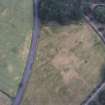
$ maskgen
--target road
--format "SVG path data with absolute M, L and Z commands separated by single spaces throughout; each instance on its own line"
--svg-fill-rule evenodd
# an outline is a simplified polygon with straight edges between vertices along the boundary
M 105 81 L 102 82 L 102 84 L 101 82 L 97 88 L 95 88 L 95 90 L 91 95 L 91 96 L 86 99 L 86 101 L 81 105 L 89 105 L 90 102 L 96 98 L 94 97 L 97 97 L 101 90 L 102 91 L 104 88 L 105 90 Z M 95 31 L 101 39 L 105 45 L 105 38 L 101 32 L 97 30 L 97 27 L 93 24 L 95 23 L 91 22 L 89 18 L 87 17 L 89 16 L 85 16 L 85 19 L 87 22 Z
M 101 39 L 105 45 L 105 38 L 103 34 L 101 34 L 103 33 L 99 31 L 95 25 L 89 18 L 88 16 L 84 16 L 84 17 L 86 21 L 92 28 L 93 30 L 94 28 L 94 30 Z
M 101 91 L 105 89 L 105 83 L 103 83 L 92 96 L 88 99 L 86 103 L 82 105 L 89 105 L 89 103 L 97 97 L 100 92 Z
M 91 9 L 94 10 L 96 7 L 103 6 L 105 7 L 105 4 L 101 3 L 94 3 L 91 5 Z
M 25 69 L 23 75 L 22 79 L 19 86 L 16 96 L 12 104 L 13 105 L 20 105 L 22 101 L 26 87 L 32 71 L 32 66 L 34 62 L 36 54 L 37 45 L 40 32 L 40 27 L 39 12 L 38 13 L 39 6 L 39 2 L 41 1 L 37 0 L 33 0 L 34 7 L 33 5 L 34 9 L 34 25 L 33 29 L 32 38 L 31 45 L 29 53 L 27 60 Z M 87 101 L 84 105 L 88 105 L 89 102 L 95 98 L 93 97 L 97 97 L 96 96 L 100 91 L 101 90 L 104 88 L 105 88 L 105 83 L 103 83 L 98 89 Z
M 34 19 L 33 23 L 34 21 L 33 28 L 32 37 L 30 49 L 27 60 L 25 68 L 22 79 L 19 86 L 16 96 L 12 104 L 13 105 L 21 105 L 22 100 L 24 95 L 25 90 L 29 79 L 32 71 L 32 66 L 35 60 L 37 45 L 40 32 L 40 25 L 39 14 L 39 10 L 38 12 L 39 8 L 39 2 L 41 1 L 37 0 L 33 0 L 33 8 L 34 12 L 33 10 L 34 14 L 33 12 L 34 16 L 34 17 L 33 21 Z

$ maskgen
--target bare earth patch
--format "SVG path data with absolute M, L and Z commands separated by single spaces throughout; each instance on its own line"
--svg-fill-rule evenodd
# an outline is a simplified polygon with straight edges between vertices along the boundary
M 70 55 L 61 51 L 62 52 L 58 53 L 52 61 L 52 63 L 59 71 L 60 69 L 61 74 L 63 77 L 64 83 L 68 84 L 71 82 L 69 81 L 73 81 L 71 80 L 75 78 L 79 79 L 80 79 L 80 78 L 79 74 L 74 70 L 79 68 L 79 65 L 81 62 L 80 63 L 78 57 L 75 57 L 77 56 L 72 53 Z

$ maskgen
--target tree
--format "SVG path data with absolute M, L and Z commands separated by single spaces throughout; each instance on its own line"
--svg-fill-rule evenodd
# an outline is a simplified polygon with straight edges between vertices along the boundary
M 80 19 L 82 13 L 81 10 L 81 0 L 42 0 L 41 3 L 40 7 L 40 11 L 41 15 L 40 13 L 41 19 L 43 21 L 55 21 L 63 23 L 67 22 L 71 20 L 76 20 Z
M 105 23 L 105 6 L 100 6 L 96 7 L 93 11 L 93 14 L 97 21 L 103 23 Z

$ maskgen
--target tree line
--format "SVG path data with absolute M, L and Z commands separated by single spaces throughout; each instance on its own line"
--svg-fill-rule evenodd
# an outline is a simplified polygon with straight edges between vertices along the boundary
M 44 22 L 55 21 L 63 24 L 64 23 L 70 23 L 72 21 L 77 21 L 81 19 L 83 15 L 84 10 L 88 11 L 90 7 L 88 6 L 91 6 L 87 3 L 99 3 L 97 2 L 105 3 L 105 0 L 41 0 L 40 7 L 40 17 L 42 22 Z M 93 13 L 94 17 L 95 15 L 96 20 L 100 22 L 104 22 L 105 24 L 105 7 L 98 7 Z M 83 2 L 85 2 L 85 5 L 83 6 Z M 80 8 L 83 7 L 84 7 L 85 8 Z
M 80 19 L 82 15 L 81 6 L 81 0 L 42 0 L 40 6 L 40 16 L 42 21 L 48 21 L 46 22 L 51 21 L 56 21 L 61 23 L 65 23 L 69 22 L 73 20 L 78 20 Z

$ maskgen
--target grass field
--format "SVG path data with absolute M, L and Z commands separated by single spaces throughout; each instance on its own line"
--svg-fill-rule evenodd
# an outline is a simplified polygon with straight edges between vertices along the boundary
M 101 70 L 102 66 L 105 62 L 105 47 L 98 36 L 85 22 L 81 23 L 62 26 L 56 25 L 43 26 L 42 28 L 41 35 L 37 52 L 37 55 L 36 62 L 33 66 L 33 70 L 31 78 L 29 82 L 25 96 L 22 105 L 80 105 L 80 104 L 93 89 L 102 79 Z
M 30 44 L 31 35 L 32 29 L 32 8 L 29 7 L 32 7 L 32 1 L 26 0 L 0 0 L 0 89 L 1 89 L 9 94 L 13 96 L 15 96 L 18 86 L 19 83 L 22 76 L 23 70 L 24 72 L 24 67 L 28 51 Z M 1 102 L 0 104 L 1 105 Z

